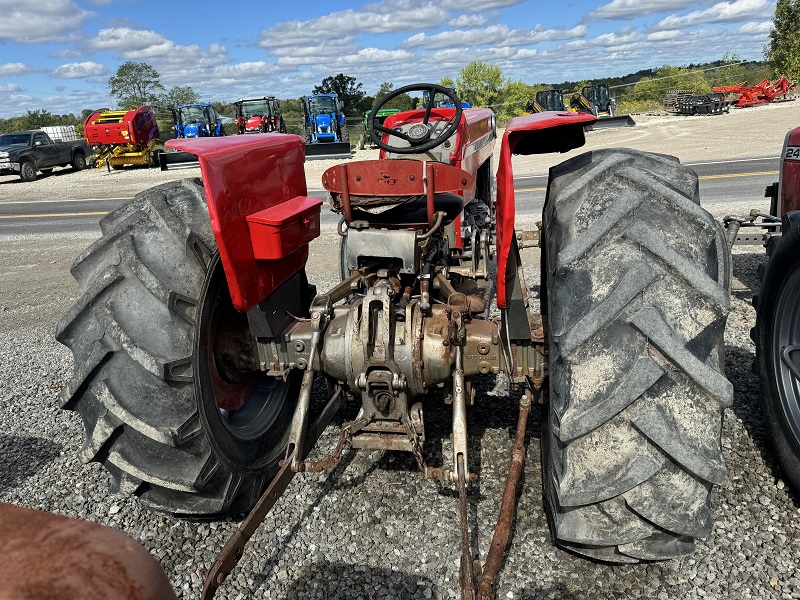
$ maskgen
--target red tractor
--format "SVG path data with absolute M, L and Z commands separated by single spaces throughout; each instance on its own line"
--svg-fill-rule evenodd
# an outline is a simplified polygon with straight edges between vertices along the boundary
M 760 375 L 762 402 L 770 429 L 776 453 L 786 479 L 795 490 L 800 492 L 800 126 L 787 133 L 783 147 L 778 181 L 767 188 L 765 196 L 771 198 L 769 214 L 755 210 L 747 217 L 726 217 L 725 222 L 731 244 L 765 244 L 769 259 L 765 266 L 759 269 L 761 284 L 760 293 L 752 299 L 757 315 L 756 325 L 751 334 L 756 346 L 756 362 L 753 369 Z
M 286 133 L 287 129 L 280 111 L 280 103 L 272 96 L 255 98 L 241 99 L 233 103 L 234 107 L 238 134 L 275 132 Z
M 63 407 L 81 413 L 87 434 L 82 458 L 101 462 L 111 474 L 115 492 L 138 496 L 149 508 L 204 516 L 252 510 L 207 576 L 203 597 L 211 597 L 241 556 L 245 542 L 295 474 L 335 467 L 347 447 L 410 452 L 424 476 L 456 487 L 462 519 L 461 586 L 463 598 L 475 597 L 476 585 L 467 521 L 468 490 L 477 477 L 468 450 L 467 414 L 474 399 L 473 378 L 494 374 L 508 385 L 507 402 L 519 402 L 519 420 L 498 527 L 477 587 L 482 598 L 490 597 L 513 520 L 516 486 L 525 456 L 525 430 L 531 403 L 545 403 L 542 435 L 543 489 L 554 541 L 570 551 L 619 564 L 687 555 L 712 528 L 711 489 L 727 479 L 720 438 L 723 409 L 732 402 L 732 387 L 724 375 L 723 330 L 728 309 L 731 260 L 723 229 L 699 204 L 697 175 L 671 157 L 625 150 L 594 151 L 573 158 L 551 169 L 539 245 L 542 249 L 540 310 L 526 285 L 516 233 L 512 154 L 564 152 L 584 145 L 584 127 L 597 120 L 590 114 L 545 112 L 511 120 L 501 143 L 496 198 L 492 195 L 495 116 L 489 109 L 464 108 L 451 90 L 431 83 L 397 88 L 375 107 L 368 120 L 370 135 L 382 150 L 382 159 L 337 165 L 322 176 L 333 209 L 339 213 L 341 281 L 326 291 L 316 290 L 305 277 L 309 243 L 320 233 L 320 200 L 306 196 L 303 138 L 287 135 L 170 140 L 167 146 L 198 154 L 203 177 L 151 188 L 101 220 L 103 236 L 77 259 L 72 270 L 83 294 L 58 325 L 57 338 L 74 352 L 74 376 L 63 395 Z M 427 464 L 423 411 L 436 401 L 452 404 L 452 454 L 441 464 Z M 401 112 L 376 125 L 376 112 L 397 95 L 422 91 L 449 96 L 453 106 Z M 359 406 L 355 420 L 344 422 L 335 451 L 319 460 L 306 459 L 325 426 L 344 402 Z M 312 403 L 312 389 L 327 390 L 325 402 Z

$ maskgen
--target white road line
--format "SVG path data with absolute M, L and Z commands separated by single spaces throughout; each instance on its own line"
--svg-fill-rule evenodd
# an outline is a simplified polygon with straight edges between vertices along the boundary
M 59 203 L 82 202 L 109 201 L 120 201 L 129 200 L 131 197 L 126 197 L 122 198 L 98 198 L 76 199 L 45 200 L 14 201 L 4 202 L 0 202 L 0 206 L 16 204 L 47 203 Z

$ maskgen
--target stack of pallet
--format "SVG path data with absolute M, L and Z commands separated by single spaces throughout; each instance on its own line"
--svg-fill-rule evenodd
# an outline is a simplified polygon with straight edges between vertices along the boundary
M 694 95 L 694 92 L 690 90 L 671 90 L 666 92 L 663 103 L 664 110 L 668 112 L 679 113 L 680 109 L 679 107 L 682 102 Z

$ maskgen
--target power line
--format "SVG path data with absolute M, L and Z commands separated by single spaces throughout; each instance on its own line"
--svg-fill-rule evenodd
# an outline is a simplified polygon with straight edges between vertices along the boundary
M 736 66 L 746 63 L 750 61 L 742 61 L 735 63 L 728 63 L 720 66 L 703 69 L 696 69 L 679 73 L 675 75 L 647 79 L 649 81 L 657 81 L 680 77 L 682 77 L 689 73 L 699 73 L 709 71 Z M 636 85 L 641 79 L 635 82 L 617 85 L 613 86 L 609 86 L 609 89 L 613 89 Z

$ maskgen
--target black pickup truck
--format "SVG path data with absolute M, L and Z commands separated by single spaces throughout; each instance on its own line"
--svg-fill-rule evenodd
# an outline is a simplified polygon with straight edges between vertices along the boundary
M 49 172 L 54 168 L 70 166 L 77 171 L 85 167 L 89 149 L 84 139 L 72 141 L 59 141 L 55 142 L 42 130 L 31 130 L 0 135 L 0 175 L 8 175 L 17 172 L 23 181 L 32 181 L 36 179 L 38 171 Z

